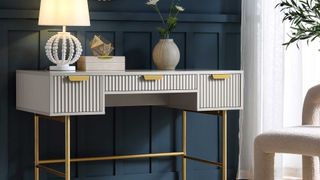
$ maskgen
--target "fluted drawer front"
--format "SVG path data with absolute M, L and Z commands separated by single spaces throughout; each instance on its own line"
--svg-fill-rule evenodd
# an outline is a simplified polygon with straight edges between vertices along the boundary
M 196 90 L 197 88 L 196 78 L 197 76 L 193 74 L 178 74 L 176 75 L 110 75 L 106 76 L 105 81 L 106 81 L 105 86 L 105 90 L 108 92 L 129 92 L 136 91 L 134 92 L 149 91 L 153 91 L 182 90 Z
M 102 87 L 102 76 L 53 76 L 53 91 L 52 95 L 53 101 L 53 113 L 57 114 L 62 113 L 78 113 L 99 112 L 103 111 L 102 94 L 103 96 Z
M 200 96 L 199 103 L 200 109 L 206 109 L 211 110 L 209 109 L 230 108 L 238 108 L 242 106 L 242 79 L 242 73 L 236 74 L 221 74 L 217 75 L 209 74 L 200 74 L 199 81 L 200 81 L 199 86 L 200 84 L 199 90 Z

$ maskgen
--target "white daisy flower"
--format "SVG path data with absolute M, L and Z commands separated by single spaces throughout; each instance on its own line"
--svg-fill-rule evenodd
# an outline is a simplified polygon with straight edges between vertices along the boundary
M 159 0 L 150 0 L 145 4 L 150 5 L 156 5 L 157 4 Z
M 175 5 L 177 6 L 175 6 L 178 11 L 183 12 L 185 9 L 181 6 Z

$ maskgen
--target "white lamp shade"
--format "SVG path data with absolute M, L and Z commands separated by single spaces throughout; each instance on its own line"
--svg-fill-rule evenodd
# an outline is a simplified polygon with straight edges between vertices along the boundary
M 90 26 L 90 19 L 89 14 L 88 1 L 86 0 L 41 0 L 40 10 L 39 15 L 39 20 L 38 24 L 40 25 L 55 26 Z

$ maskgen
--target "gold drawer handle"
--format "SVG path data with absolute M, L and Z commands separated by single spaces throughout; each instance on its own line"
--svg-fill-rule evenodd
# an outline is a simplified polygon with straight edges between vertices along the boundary
M 144 80 L 149 81 L 154 81 L 163 79 L 163 75 L 144 75 L 143 78 L 144 76 Z
M 229 78 L 232 76 L 229 74 L 213 74 L 212 77 L 214 80 L 224 80 Z
M 88 81 L 89 80 L 89 76 L 68 76 L 69 81 L 73 82 Z

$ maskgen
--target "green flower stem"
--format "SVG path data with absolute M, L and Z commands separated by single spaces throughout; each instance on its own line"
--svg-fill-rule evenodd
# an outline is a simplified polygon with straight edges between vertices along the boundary
M 161 19 L 163 25 L 165 26 L 166 24 L 162 15 L 157 5 L 154 6 L 154 7 L 156 11 L 159 15 Z
M 148 5 L 155 10 L 160 17 L 162 24 L 162 26 L 157 27 L 157 29 L 161 37 L 162 38 L 166 39 L 170 38 L 170 35 L 176 27 L 177 23 L 177 17 L 180 12 L 175 6 L 177 6 L 180 2 L 180 0 L 171 0 L 171 3 L 169 9 L 169 14 L 167 19 L 165 19 L 160 10 L 158 6 L 158 4 L 148 3 L 146 4 Z M 149 2 L 151 2 L 150 0 Z
M 171 3 L 169 13 L 169 18 L 171 16 L 172 10 L 174 6 L 174 0 L 171 0 Z
M 177 17 L 180 11 L 177 11 L 175 15 L 175 17 Z

